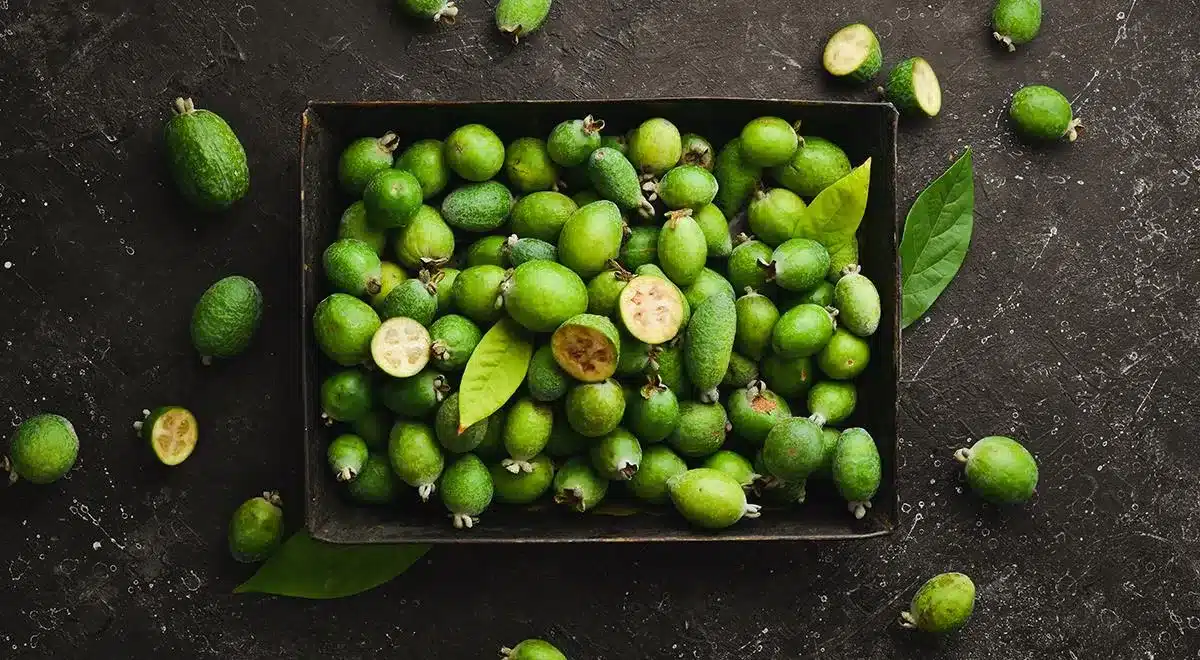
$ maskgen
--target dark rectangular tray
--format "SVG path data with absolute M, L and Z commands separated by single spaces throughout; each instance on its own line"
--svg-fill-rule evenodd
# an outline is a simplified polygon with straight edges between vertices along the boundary
M 864 538 L 891 533 L 898 524 L 898 501 L 896 480 L 898 384 L 900 369 L 900 269 L 898 253 L 899 228 L 896 207 L 896 112 L 890 104 L 715 98 L 583 101 L 396 102 L 310 102 L 302 117 L 301 148 L 302 314 L 302 380 L 307 528 L 315 538 L 335 543 L 454 542 L 616 542 L 731 540 L 812 540 Z M 522 135 L 545 136 L 557 122 L 590 114 L 606 120 L 606 132 L 623 132 L 648 118 L 659 116 L 673 120 L 683 131 L 701 133 L 719 148 L 751 118 L 769 114 L 803 121 L 802 133 L 827 137 L 845 148 L 855 166 L 870 156 L 873 160 L 868 208 L 859 232 L 863 270 L 880 289 L 884 315 L 878 332 L 871 338 L 872 361 L 860 381 L 860 396 L 856 414 L 844 425 L 868 428 L 880 447 L 884 468 L 884 481 L 865 520 L 856 521 L 830 489 L 810 488 L 810 502 L 796 508 L 764 510 L 762 517 L 714 534 L 694 531 L 669 511 L 640 512 L 632 515 L 572 514 L 547 505 L 530 509 L 494 505 L 473 530 L 453 530 L 437 497 L 424 506 L 414 500 L 384 508 L 357 507 L 344 499 L 326 464 L 325 447 L 333 431 L 319 423 L 318 384 L 332 366 L 321 357 L 311 335 L 311 316 L 317 302 L 327 293 L 320 275 L 322 250 L 335 237 L 340 214 L 349 202 L 336 188 L 336 170 L 339 153 L 352 139 L 396 131 L 405 145 L 422 138 L 443 138 L 456 127 L 473 121 L 490 126 L 506 143 Z

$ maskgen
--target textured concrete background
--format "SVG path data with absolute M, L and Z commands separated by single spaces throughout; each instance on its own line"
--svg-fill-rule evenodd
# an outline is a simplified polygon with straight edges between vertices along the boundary
M 80 462 L 66 481 L 49 488 L 20 486 L 0 495 L 0 657 L 336 657 L 479 658 L 523 636 L 548 636 L 573 658 L 1192 658 L 1200 647 L 1200 517 L 1196 513 L 1200 267 L 1200 31 L 1196 0 L 1110 0 L 1048 3 L 1042 37 L 1013 56 L 1000 52 L 987 38 L 988 8 L 977 2 L 797 2 L 558 1 L 547 30 L 512 51 L 492 31 L 490 5 L 466 0 L 458 26 L 416 30 L 384 0 L 265 2 L 258 0 L 0 0 L 0 411 L 10 424 L 47 409 L 72 418 L 84 437 Z M 819 73 L 818 54 L 833 28 L 866 19 L 879 30 L 888 64 L 913 53 L 928 57 L 941 74 L 947 100 L 942 118 L 902 127 L 900 173 L 905 204 L 967 144 L 976 148 L 977 206 L 974 246 L 957 281 L 905 339 L 901 464 L 902 529 L 892 537 L 863 543 L 742 546 L 439 548 L 403 577 L 367 595 L 326 604 L 229 594 L 251 570 L 227 559 L 224 532 L 230 510 L 254 491 L 277 486 L 295 503 L 301 494 L 297 397 L 297 140 L 299 112 L 307 99 L 463 99 L 718 95 L 866 99 L 870 92 L 830 87 Z M 225 217 L 203 219 L 184 209 L 165 182 L 159 134 L 176 95 L 191 95 L 229 120 L 247 146 L 254 178 L 250 196 Z M 235 361 L 202 371 L 189 348 L 186 325 L 194 300 L 211 281 L 234 271 L 257 279 L 267 296 L 266 319 L 254 351 Z M 1001 513 L 965 495 L 949 455 L 969 437 L 1013 433 L 1034 449 L 1043 470 L 1038 498 L 1025 509 Z M 961 634 L 943 642 L 921 642 L 898 629 L 893 617 L 924 578 L 947 569 L 968 572 L 980 586 L 976 617 Z M 1020 84 L 1053 84 L 1071 98 L 1087 126 L 1078 144 L 1034 150 L 1014 141 L 1004 116 L 1008 97 Z M 189 405 L 205 423 L 203 445 L 184 467 L 162 470 L 128 430 L 141 408 L 170 401 Z

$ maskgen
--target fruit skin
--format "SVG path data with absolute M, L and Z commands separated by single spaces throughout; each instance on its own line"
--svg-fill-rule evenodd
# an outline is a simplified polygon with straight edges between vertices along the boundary
M 623 421 L 631 432 L 644 444 L 651 444 L 663 442 L 678 427 L 680 416 L 680 405 L 675 393 L 664 385 L 657 379 L 636 390 L 635 395 L 627 399 L 626 410 Z
M 783 305 L 788 309 L 799 304 L 812 304 L 823 307 L 827 307 L 834 306 L 835 285 L 827 281 L 822 281 L 814 288 L 802 293 L 790 292 L 784 298 Z M 839 312 L 839 321 L 841 320 Z
M 668 219 L 660 231 L 658 239 L 658 256 L 660 265 L 671 281 L 682 288 L 694 282 L 704 268 L 707 257 L 707 243 L 703 232 L 689 210 L 669 214 Z
M 379 292 L 371 296 L 369 301 L 373 308 L 378 309 L 391 291 L 397 286 L 407 280 L 407 275 L 401 267 L 393 263 L 384 261 L 386 262 L 381 262 L 380 288 Z
M 1042 16 L 1041 0 L 999 0 L 995 5 L 992 16 L 993 37 L 1006 46 L 1009 52 L 1014 52 L 1018 46 L 1032 41 L 1040 31 Z
M 555 472 L 554 462 L 546 454 L 539 454 L 528 461 L 531 469 L 527 472 L 522 470 L 514 473 L 497 463 L 489 467 L 496 499 L 501 502 L 511 504 L 529 504 L 535 501 L 551 487 Z
M 506 251 L 507 238 L 500 236 L 485 236 L 472 243 L 467 249 L 465 264 L 468 267 L 483 265 L 492 265 L 502 267 L 507 266 Z
M 552 0 L 500 0 L 496 7 L 495 14 L 495 22 L 499 31 L 504 34 L 511 36 L 514 44 L 519 42 L 521 38 L 539 30 L 549 15 Z
M 481 325 L 488 325 L 499 319 L 503 312 L 501 289 L 506 277 L 505 269 L 491 265 L 484 265 L 466 268 L 455 279 L 452 290 L 454 303 L 459 312 Z
M 71 422 L 64 417 L 53 414 L 39 414 L 25 420 L 16 429 L 10 443 L 7 461 L 0 459 L 0 466 L 5 465 L 10 472 L 10 482 L 18 477 L 35 484 L 47 484 L 56 481 L 69 472 L 77 459 L 79 446 L 78 436 Z
M 392 423 L 392 416 L 388 410 L 375 408 L 351 423 L 351 429 L 353 433 L 361 438 L 370 450 L 376 450 L 385 448 Z
M 570 120 L 562 122 L 553 128 L 547 140 L 547 149 L 551 160 L 563 167 L 575 167 L 584 164 L 590 155 L 602 145 L 600 132 L 604 127 L 604 122 L 590 115 L 580 120 Z
M 554 244 L 535 238 L 518 238 L 515 233 L 505 240 L 505 252 L 509 263 L 515 267 L 529 261 L 539 260 L 558 261 L 557 249 Z
M 624 428 L 617 427 L 594 442 L 589 452 L 589 457 L 594 468 L 600 476 L 613 481 L 628 481 L 637 473 L 642 457 L 642 448 L 637 438 Z
M 718 183 L 718 192 L 714 202 L 727 217 L 736 216 L 758 186 L 761 178 L 761 168 L 751 165 L 742 155 L 740 138 L 736 138 L 726 144 L 718 153 L 714 167 L 714 174 Z
M 820 425 L 829 424 L 838 424 L 850 416 L 854 411 L 857 401 L 857 390 L 853 382 L 835 381 L 821 381 L 812 386 L 808 392 L 807 403 L 813 419 Z
M 675 346 L 659 346 L 650 358 L 649 371 L 655 375 L 681 399 L 690 397 L 692 390 L 692 384 L 688 380 L 685 366 L 684 351 L 682 345 Z
M 823 245 L 810 239 L 794 238 L 786 241 L 778 246 L 773 253 L 771 263 L 765 266 L 769 277 L 779 286 L 787 290 L 799 292 L 807 291 L 817 286 L 829 270 L 830 258 L 828 251 Z
M 559 263 L 538 260 L 525 263 L 513 270 L 501 287 L 505 310 L 511 318 L 523 327 L 533 332 L 551 332 L 572 317 L 585 312 L 587 308 L 587 288 L 578 274 Z
M 549 441 L 545 449 L 545 453 L 553 457 L 561 459 L 579 455 L 585 452 L 591 440 L 571 429 L 561 406 L 556 411 Z
M 454 24 L 458 11 L 453 0 L 400 0 L 400 4 L 406 12 L 419 18 L 431 19 L 436 23 Z
M 890 100 L 902 113 L 935 117 L 941 110 L 941 95 L 940 86 L 932 69 L 924 59 L 919 57 L 911 57 L 897 64 L 890 73 L 884 92 L 885 97 Z M 914 81 L 920 76 L 926 76 L 928 80 L 937 86 L 935 98 L 923 105 Z
M 270 492 L 246 501 L 235 510 L 228 528 L 228 540 L 230 552 L 237 562 L 252 563 L 267 559 L 281 544 L 283 532 L 283 517 L 278 494 Z
M 381 262 L 377 253 L 369 244 L 356 239 L 346 238 L 334 241 L 324 250 L 322 260 L 325 274 L 332 288 L 336 291 L 359 297 L 377 294 L 381 288 Z
M 221 211 L 227 209 L 246 194 L 249 188 L 249 171 L 245 151 L 233 130 L 220 116 L 208 110 L 196 109 L 191 99 L 178 98 L 175 102 L 175 115 L 168 121 L 165 131 L 165 142 L 169 167 L 177 189 L 187 202 L 203 211 Z
M 776 166 L 785 163 L 792 157 L 798 145 L 798 137 L 792 125 L 779 117 L 760 117 L 748 123 L 743 129 L 740 136 L 742 156 L 749 165 L 762 168 Z
M 726 438 L 728 427 L 728 419 L 724 408 L 718 404 L 709 404 L 692 401 L 684 401 L 679 406 L 680 411 L 678 424 L 667 439 L 668 444 L 681 455 L 688 458 L 698 458 L 708 456 L 722 447 Z
M 525 193 L 550 190 L 558 181 L 558 167 L 550 158 L 545 141 L 539 138 L 525 137 L 513 141 L 506 150 L 505 165 L 505 173 L 508 180 L 516 190 Z M 507 3 L 520 2 L 544 2 L 548 9 L 550 0 L 502 0 L 497 11 Z
M 457 312 L 454 295 L 454 286 L 460 271 L 453 268 L 439 267 L 432 271 L 423 269 L 420 274 L 422 278 L 434 283 L 437 289 L 438 307 L 439 313 L 448 313 Z
M 717 193 L 717 181 L 709 170 L 695 165 L 678 165 L 667 171 L 655 187 L 660 200 L 670 209 L 680 209 L 687 208 L 695 210 L 711 204 Z
M 681 136 L 682 153 L 678 164 L 698 166 L 710 171 L 714 169 L 715 157 L 715 152 L 711 143 L 705 138 L 697 134 L 689 133 Z
M 322 384 L 320 396 L 322 404 L 323 416 L 335 421 L 351 422 L 363 416 L 370 411 L 373 401 L 373 389 L 370 377 L 364 371 L 357 369 L 347 369 L 336 372 L 325 379 Z
M 401 417 L 409 419 L 423 419 L 434 413 L 437 408 L 449 393 L 450 388 L 444 376 L 435 370 L 428 368 L 414 376 L 402 379 L 388 379 L 381 385 L 379 395 L 381 403 L 389 410 Z
M 823 54 L 823 65 L 826 71 L 836 77 L 843 77 L 855 82 L 866 82 L 878 74 L 882 64 L 882 54 L 877 37 L 871 29 L 865 25 L 859 23 L 849 25 L 839 30 L 832 36 L 827 44 Z M 836 47 L 838 38 L 844 36 L 854 37 L 867 42 L 867 55 L 853 70 L 846 72 L 836 68 Z
M 682 137 L 677 127 L 671 122 L 662 118 L 653 118 L 644 122 L 631 132 L 628 142 L 629 159 L 639 171 L 655 175 L 661 174 L 676 165 L 682 156 Z
M 469 232 L 485 232 L 493 230 L 504 224 L 510 214 L 514 201 L 511 192 L 501 183 L 494 181 L 485 181 L 459 187 L 447 194 L 442 203 L 441 211 L 445 222 L 452 227 Z
M 871 499 L 877 492 L 882 479 L 881 459 L 873 439 L 863 428 L 849 428 L 842 432 L 836 446 L 831 467 L 831 472 L 834 484 L 841 495 L 847 502 L 848 508 L 857 520 L 864 517 L 867 509 L 871 507 Z
M 852 238 L 850 242 L 845 245 L 834 254 L 830 254 L 830 266 L 826 277 L 831 282 L 835 283 L 841 279 L 843 270 L 852 265 L 857 265 L 859 258 L 859 246 L 857 238 Z
M 399 143 L 398 137 L 390 132 L 379 138 L 364 137 L 351 142 L 342 153 L 339 160 L 338 173 L 339 184 L 343 192 L 350 197 L 359 198 L 363 195 L 364 190 L 370 180 L 377 172 L 393 166 L 393 154 Z
M 621 341 L 617 327 L 606 317 L 593 314 L 579 314 L 563 322 L 554 332 L 551 339 L 553 354 L 558 366 L 570 376 L 582 382 L 603 382 L 615 373 L 620 356 Z
M 713 295 L 723 295 L 730 298 L 736 298 L 733 286 L 725 277 L 710 268 L 704 267 L 693 282 L 685 292 L 685 297 L 688 301 L 690 307 L 697 308 L 709 297 Z
M 572 198 L 559 192 L 549 191 L 540 191 L 523 196 L 515 202 L 510 214 L 510 224 L 512 232 L 521 238 L 536 238 L 553 244 L 557 243 L 560 232 L 569 217 L 577 210 L 578 206 Z
M 535 351 L 527 371 L 527 388 L 531 397 L 537 401 L 548 402 L 557 401 L 565 395 L 570 385 L 569 377 L 559 366 L 554 356 L 551 346 L 547 344 L 542 346 Z
M 619 377 L 629 377 L 644 374 L 648 367 L 652 347 L 645 343 L 633 337 L 627 332 L 619 330 L 620 350 L 615 373 Z
M 379 171 L 368 182 L 363 193 L 363 201 L 370 223 L 375 227 L 387 229 L 405 227 L 422 204 L 423 195 L 420 183 L 416 177 L 407 171 L 389 168 Z
M 827 345 L 834 332 L 835 322 L 829 311 L 824 308 L 809 304 L 801 304 L 785 312 L 776 323 L 772 335 L 772 349 L 780 358 L 788 359 L 811 356 L 816 354 Z
M 563 226 L 557 240 L 559 262 L 574 271 L 582 278 L 591 279 L 606 269 L 609 262 L 619 256 L 625 225 L 618 205 L 606 200 L 602 200 L 581 207 L 572 214 Z
M 327 461 L 337 480 L 343 482 L 352 480 L 358 475 L 367 458 L 369 451 L 366 443 L 358 436 L 350 434 L 344 434 L 335 438 L 329 445 L 327 449 Z
M 761 476 L 755 472 L 750 461 L 737 452 L 726 450 L 720 450 L 704 460 L 701 467 L 712 469 L 725 473 L 736 480 L 744 488 L 751 486 Z
M 779 423 L 790 418 L 792 413 L 787 401 L 761 383 L 752 383 L 750 387 L 738 389 L 730 394 L 726 404 L 733 435 L 755 446 L 762 446 L 771 430 Z
M 425 267 L 428 261 L 447 259 L 453 255 L 455 247 L 455 239 L 453 231 L 446 223 L 437 209 L 424 204 L 414 214 L 407 225 L 396 233 L 393 245 L 399 263 L 410 270 Z
M 667 446 L 659 444 L 645 447 L 638 471 L 632 476 L 627 485 L 630 492 L 637 498 L 652 504 L 666 504 L 670 498 L 667 483 L 670 479 L 687 471 L 688 467 L 686 462 Z
M 247 278 L 235 275 L 220 279 L 206 290 L 194 308 L 191 322 L 190 331 L 193 345 L 206 364 L 211 357 L 230 358 L 242 353 L 248 346 L 260 324 L 262 313 L 262 295 L 255 283 Z
M 969 620 L 973 612 L 976 589 L 974 584 L 968 576 L 960 573 L 942 573 L 925 582 L 913 597 L 908 611 L 902 612 L 900 616 L 900 625 L 905 628 L 916 629 L 930 633 L 951 633 L 963 627 Z
M 400 488 L 398 480 L 392 469 L 388 458 L 385 454 L 371 452 L 357 478 L 347 483 L 346 490 L 350 498 L 359 504 L 374 505 L 383 505 L 390 504 L 398 498 Z
M 684 346 L 684 356 L 687 374 L 692 384 L 699 390 L 701 401 L 713 402 L 717 400 L 717 388 L 727 371 L 736 333 L 736 311 L 734 301 L 730 298 L 718 295 L 710 297 L 696 309 L 687 328 Z
M 822 463 L 810 476 L 830 481 L 833 481 L 833 461 L 839 439 L 842 431 L 828 426 L 823 426 L 822 431 L 823 454 L 824 456 Z
M 621 293 L 633 276 L 623 270 L 608 269 L 593 277 L 588 284 L 588 313 L 604 316 L 611 316 L 616 312 Z
M 838 321 L 840 326 L 860 337 L 871 336 L 878 328 L 881 317 L 881 305 L 879 293 L 870 279 L 861 274 L 859 265 L 855 264 L 843 269 L 843 274 L 834 288 L 834 306 L 839 310 Z
M 313 321 L 315 338 L 323 353 L 339 365 L 350 366 L 362 363 L 370 357 L 370 346 L 372 337 L 381 324 L 379 316 L 367 303 L 346 294 L 335 293 L 322 300 L 314 310 Z
M 517 400 L 508 411 L 502 436 L 505 448 L 510 458 L 504 460 L 502 464 L 509 472 L 515 473 L 519 471 L 528 472 L 532 470 L 531 459 L 542 452 L 549 440 L 553 424 L 553 409 L 549 404 L 538 402 L 526 397 Z
M 840 380 L 849 380 L 855 378 L 865 370 L 869 362 L 870 354 L 869 344 L 861 338 L 841 328 L 837 328 L 827 344 L 817 355 L 816 363 L 823 373 L 831 379 Z
M 720 384 L 728 387 L 741 388 L 747 387 L 759 377 L 759 368 L 757 362 L 735 352 L 731 356 L 729 366 Z
M 735 305 L 736 317 L 735 350 L 756 361 L 763 358 L 771 344 L 772 333 L 780 315 L 778 310 L 770 298 L 748 289 L 746 294 L 737 299 Z
M 841 148 L 827 139 L 815 136 L 804 136 L 799 147 L 788 162 L 771 170 L 771 174 L 782 186 L 800 196 L 812 198 L 837 181 L 850 173 L 852 168 L 849 158 Z
M 786 398 L 793 399 L 801 396 L 807 393 L 813 381 L 813 366 L 811 357 L 785 358 L 775 354 L 766 356 L 760 365 L 760 373 L 763 380 L 772 391 Z
M 677 511 L 693 525 L 706 529 L 722 529 L 733 525 L 744 517 L 757 518 L 760 506 L 747 503 L 744 489 L 734 478 L 723 472 L 709 468 L 696 468 L 674 477 L 667 482 L 669 493 Z
M 763 462 L 769 473 L 785 481 L 801 482 L 820 467 L 824 457 L 822 432 L 820 426 L 807 418 L 794 417 L 779 422 L 768 432 L 763 445 L 762 454 Z
M 495 133 L 485 126 L 478 124 L 468 124 L 454 130 L 444 142 L 444 157 L 447 164 L 454 172 L 467 181 L 478 182 L 487 181 L 500 172 L 503 167 L 505 158 L 505 148 L 503 143 Z
M 566 506 L 577 513 L 582 513 L 592 509 L 605 497 L 610 483 L 594 471 L 588 458 L 577 456 L 568 460 L 559 470 L 554 479 L 553 485 L 555 502 Z
M 658 227 L 650 226 L 631 227 L 630 234 L 619 252 L 618 260 L 628 271 L 634 271 L 646 264 L 651 264 L 657 260 L 657 250 L 658 236 L 660 231 Z
M 478 519 L 491 503 L 494 493 L 494 488 L 490 473 L 482 461 L 473 454 L 467 454 L 459 458 L 445 469 L 441 477 L 440 488 L 442 502 L 450 513 L 453 526 L 457 529 L 472 528 Z
M 508 410 L 501 408 L 488 417 L 487 431 L 484 435 L 482 441 L 471 452 L 487 463 L 496 463 L 507 457 L 503 436 L 507 422 Z
M 694 211 L 693 216 L 705 236 L 709 258 L 728 258 L 733 250 L 733 243 L 727 219 L 718 206 L 710 203 L 702 206 Z
M 455 392 L 446 398 L 439 408 L 434 421 L 435 432 L 439 442 L 447 451 L 460 454 L 474 450 L 483 440 L 491 420 L 487 418 L 472 425 L 459 433 L 459 393 Z
M 614 203 L 623 211 L 637 211 L 641 216 L 649 218 L 654 216 L 654 208 L 642 193 L 637 171 L 627 158 L 616 149 L 601 147 L 592 152 L 587 161 L 587 172 L 589 180 L 601 197 Z
M 981 439 L 968 449 L 960 449 L 955 454 L 955 458 L 964 464 L 964 473 L 968 484 L 975 493 L 986 501 L 996 504 L 1020 504 L 1029 500 L 1035 491 L 1039 476 L 1036 461 L 1027 449 L 1011 438 L 1000 436 L 990 436 Z
M 747 216 L 749 228 L 758 239 L 773 247 L 777 247 L 790 239 L 796 224 L 806 209 L 806 204 L 797 194 L 785 188 L 775 188 L 756 192 L 751 196 Z
M 1074 119 L 1070 102 L 1058 90 L 1042 85 L 1032 85 L 1021 88 L 1014 95 L 1008 112 L 1018 131 L 1025 137 L 1038 140 L 1056 140 L 1065 136 L 1072 142 L 1076 140 L 1079 121 Z
M 427 328 L 438 314 L 438 299 L 434 292 L 430 291 L 430 287 L 416 279 L 409 279 L 396 286 L 388 295 L 379 306 L 379 316 L 384 320 L 401 317 L 411 318 Z
M 360 200 L 353 203 L 345 209 L 339 221 L 337 239 L 343 239 L 350 238 L 359 240 L 367 244 L 374 250 L 376 254 L 382 256 L 387 244 L 387 231 L 373 227 L 368 222 L 364 203 Z
M 727 271 L 729 279 L 735 290 L 740 292 L 745 291 L 748 287 L 766 295 L 773 295 L 777 287 L 774 283 L 768 280 L 768 272 L 761 267 L 760 261 L 770 263 L 774 251 L 767 243 L 757 240 L 745 240 L 733 248 L 727 263 Z
M 620 386 L 614 381 L 610 379 L 599 383 L 588 383 L 577 385 L 568 392 L 565 406 L 566 416 L 571 428 L 585 437 L 596 438 L 611 432 L 620 423 L 625 411 L 625 398 Z
M 460 372 L 482 338 L 482 332 L 477 325 L 461 315 L 450 314 L 440 317 L 430 325 L 429 330 L 432 342 L 430 366 L 444 372 Z
M 394 165 L 396 169 L 407 171 L 417 179 L 424 200 L 429 200 L 439 195 L 449 183 L 451 172 L 444 158 L 444 145 L 442 141 L 434 139 L 425 139 L 413 143 L 396 157 Z M 439 4 L 445 4 L 440 0 L 433 0 Z

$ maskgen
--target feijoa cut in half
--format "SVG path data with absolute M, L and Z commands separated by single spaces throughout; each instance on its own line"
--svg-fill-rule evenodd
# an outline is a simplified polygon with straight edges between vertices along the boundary
M 371 341 L 371 354 L 377 366 L 388 375 L 399 378 L 406 378 L 415 375 L 425 368 L 430 358 L 431 339 L 428 330 L 417 321 L 404 317 L 395 317 L 384 322 L 376 332 Z
M 677 288 L 665 279 L 654 276 L 637 276 L 630 281 L 622 291 L 618 304 L 621 321 L 632 336 L 641 341 L 651 345 L 659 345 L 671 340 L 678 334 L 683 322 L 683 305 L 682 296 Z
M 589 383 L 605 381 L 615 373 L 620 354 L 620 338 L 616 326 L 606 317 L 593 314 L 579 314 L 567 320 L 552 334 L 551 347 L 555 361 L 566 373 L 580 381 Z
M 187 409 L 177 406 L 165 406 L 152 411 L 144 410 L 145 419 L 134 423 L 134 427 L 148 443 L 158 459 L 165 465 L 172 466 L 180 464 L 190 456 L 196 445 L 198 438 L 198 424 L 193 414 Z

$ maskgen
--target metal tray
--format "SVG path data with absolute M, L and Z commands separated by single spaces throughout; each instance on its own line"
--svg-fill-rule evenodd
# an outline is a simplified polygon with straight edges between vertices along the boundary
M 301 119 L 301 283 L 302 381 L 299 389 L 305 413 L 304 438 L 307 528 L 315 538 L 336 543 L 598 542 L 819 540 L 864 538 L 891 533 L 898 525 L 897 466 L 897 422 L 900 339 L 899 227 L 896 209 L 896 112 L 890 104 L 715 98 L 586 101 L 397 102 L 310 102 Z M 678 516 L 667 510 L 643 511 L 632 515 L 574 514 L 549 506 L 521 507 L 493 506 L 473 530 L 453 530 L 439 501 L 422 505 L 414 498 L 390 507 L 365 508 L 348 503 L 327 469 L 324 449 L 333 431 L 320 424 L 318 398 L 319 380 L 332 366 L 320 356 L 311 335 L 311 316 L 317 302 L 326 294 L 320 272 L 321 251 L 335 236 L 340 214 L 349 201 L 336 190 L 336 164 L 342 148 L 354 138 L 396 131 L 405 145 L 422 138 L 442 138 L 459 125 L 478 121 L 492 128 L 507 142 L 525 135 L 544 136 L 556 122 L 591 114 L 606 121 L 608 132 L 623 132 L 650 117 L 663 116 L 675 122 L 683 131 L 701 133 L 719 148 L 755 116 L 774 115 L 803 121 L 802 133 L 824 136 L 843 146 L 856 166 L 869 156 L 873 161 L 868 208 L 859 232 L 863 271 L 879 286 L 883 308 L 882 323 L 872 342 L 872 362 L 860 380 L 860 400 L 854 417 L 845 425 L 867 427 L 880 446 L 885 478 L 867 518 L 856 522 L 830 488 L 810 488 L 810 502 L 796 508 L 764 510 L 763 516 L 715 534 L 691 530 Z

